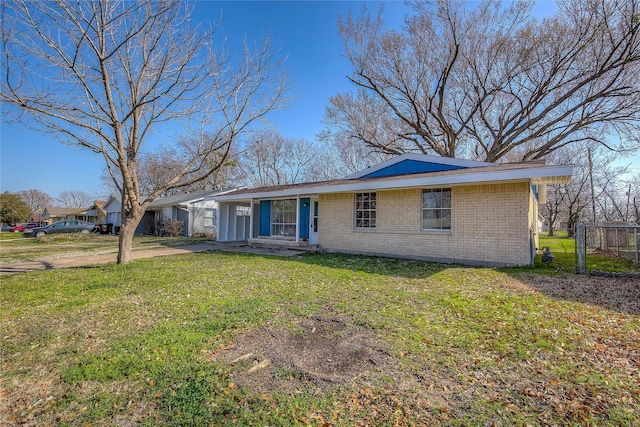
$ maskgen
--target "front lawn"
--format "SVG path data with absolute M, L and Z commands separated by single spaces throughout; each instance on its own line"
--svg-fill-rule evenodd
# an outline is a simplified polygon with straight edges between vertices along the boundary
M 22 238 L 22 233 L 1 233 L 0 238 L 0 264 L 8 265 L 22 262 L 37 261 L 44 261 L 57 258 L 114 253 L 118 252 L 118 235 L 104 235 L 89 233 L 51 234 L 40 239 L 30 238 Z M 174 237 L 160 237 L 140 235 L 134 237 L 133 250 L 142 249 L 148 249 L 165 246 L 173 247 L 200 243 L 210 239 L 204 238 Z
M 0 231 L 0 241 L 8 241 L 22 238 L 22 233 L 18 233 L 6 231 L 2 231 L 1 233 Z
M 114 265 L 3 276 L 0 285 L 0 425 L 313 425 L 324 426 L 401 425 L 583 425 L 638 426 L 640 417 L 640 284 L 630 279 L 603 279 L 562 273 L 540 274 L 537 270 L 473 268 L 403 260 L 319 254 L 287 258 L 221 253 L 205 253 L 135 261 L 126 267 Z

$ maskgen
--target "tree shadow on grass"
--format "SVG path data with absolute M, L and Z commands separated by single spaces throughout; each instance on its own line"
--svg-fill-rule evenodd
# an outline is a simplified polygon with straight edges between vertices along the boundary
M 296 260 L 307 264 L 340 269 L 347 269 L 352 271 L 390 276 L 416 279 L 429 277 L 442 271 L 452 268 L 466 268 L 465 266 L 408 259 L 360 255 L 338 254 L 307 254 L 295 257 Z
M 455 267 L 466 268 L 466 266 L 408 259 L 377 256 L 330 253 L 311 253 L 295 251 L 289 249 L 269 248 L 271 249 L 244 247 L 236 248 L 231 246 L 222 250 L 217 247 L 204 253 L 214 253 L 220 255 L 226 255 L 254 257 L 278 260 L 289 260 L 317 266 L 348 270 L 366 273 L 408 278 L 425 278 L 447 269 Z
M 34 271 L 51 270 L 56 267 L 51 263 L 46 261 L 33 261 L 26 264 L 24 263 L 0 265 L 0 275 L 6 275 L 15 274 Z
M 600 306 L 606 309 L 626 314 L 640 315 L 640 280 L 631 278 L 615 278 L 573 274 L 570 268 L 541 266 L 539 261 L 535 268 L 524 267 L 497 269 L 495 274 L 505 274 L 524 285 L 551 298 Z M 286 259 L 307 264 L 338 269 L 345 269 L 357 272 L 413 279 L 425 279 L 446 270 L 482 270 L 487 268 L 404 259 L 340 254 L 304 254 Z M 274 255 L 266 255 L 245 253 L 241 255 L 278 259 L 285 259 Z M 225 252 L 215 252 L 221 254 Z
M 625 314 L 640 315 L 640 280 L 632 278 L 615 278 L 573 274 L 570 269 L 561 268 L 557 270 L 553 268 L 539 265 L 535 268 L 497 269 L 527 286 L 551 298 L 594 305 Z M 448 269 L 481 269 L 485 267 L 478 267 L 403 259 L 335 254 L 315 254 L 297 257 L 297 260 L 308 264 L 360 271 L 367 273 L 410 278 L 426 278 Z

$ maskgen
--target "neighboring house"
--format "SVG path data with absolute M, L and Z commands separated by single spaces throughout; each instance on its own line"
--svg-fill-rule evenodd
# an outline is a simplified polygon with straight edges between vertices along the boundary
M 567 217 L 565 216 L 567 215 L 560 215 L 556 220 L 554 224 L 554 231 L 567 231 L 569 226 L 569 222 Z M 547 218 L 545 218 L 543 224 L 543 231 L 549 232 L 549 222 Z
M 103 205 L 103 209 L 106 214 L 106 224 L 112 224 L 112 232 L 116 234 L 118 233 L 121 226 L 121 198 L 111 195 Z
M 541 233 L 544 231 L 545 218 L 544 217 L 539 211 L 538 214 L 538 232 Z
M 538 203 L 544 203 L 547 184 L 568 183 L 572 174 L 572 166 L 548 166 L 541 162 L 498 164 L 412 154 L 405 154 L 340 180 L 239 190 L 218 196 L 218 241 L 247 240 L 251 243 L 317 245 L 326 251 L 402 257 L 477 265 L 503 266 L 532 264 L 538 245 Z
M 28 222 L 36 222 L 42 224 L 46 223 L 46 219 L 44 216 L 44 210 L 40 210 L 42 211 L 38 213 L 32 213 L 30 217 Z
M 77 216 L 80 216 L 85 209 L 79 208 L 69 208 L 49 207 L 44 209 L 42 216 L 47 223 L 63 220 L 75 220 Z
M 154 223 L 161 218 L 180 221 L 184 223 L 183 236 L 191 236 L 195 234 L 215 234 L 217 229 L 217 203 L 215 199 L 218 195 L 225 194 L 236 189 L 231 190 L 207 191 L 196 192 L 158 198 L 151 203 L 139 225 L 136 229 L 136 233 L 151 233 L 154 229 Z M 111 196 L 104 205 L 106 213 L 107 223 L 112 223 L 114 232 L 118 232 L 121 225 L 121 200 L 115 196 Z
M 220 191 L 204 191 L 164 197 L 154 200 L 149 206 L 148 211 L 155 212 L 155 217 L 183 221 L 184 223 L 184 236 L 190 236 L 197 234 L 215 234 L 217 230 L 216 224 L 217 220 L 217 203 L 215 199 L 218 195 L 227 193 L 233 190 L 224 190 Z
M 89 208 L 61 208 L 55 207 L 45 208 L 42 214 L 43 220 L 49 223 L 61 220 L 81 220 L 95 223 L 97 224 L 106 222 L 106 213 L 103 208 L 105 201 L 96 200 Z
M 79 217 L 74 219 L 78 219 L 98 224 L 106 222 L 106 211 L 104 211 L 104 207 L 105 201 L 97 200 L 87 209 L 82 211 Z
M 103 209 L 106 214 L 106 224 L 112 224 L 111 232 L 114 234 L 118 234 L 120 230 L 122 222 L 121 207 L 121 200 L 118 196 L 111 195 L 104 204 Z M 144 233 L 149 234 L 153 232 L 155 212 L 147 211 L 136 228 L 135 233 L 140 234 Z

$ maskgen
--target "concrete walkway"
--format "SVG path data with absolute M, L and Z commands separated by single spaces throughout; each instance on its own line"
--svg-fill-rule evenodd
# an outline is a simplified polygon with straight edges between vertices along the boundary
M 176 255 L 209 251 L 215 251 L 249 253 L 264 255 L 291 256 L 300 254 L 302 252 L 286 248 L 276 248 L 256 247 L 248 246 L 246 242 L 209 242 L 194 245 L 175 247 L 163 247 L 133 251 L 133 260 L 163 256 Z M 0 275 L 13 274 L 30 271 L 70 268 L 104 264 L 115 263 L 117 258 L 116 252 L 111 254 L 93 255 L 70 257 L 3 265 L 0 265 Z

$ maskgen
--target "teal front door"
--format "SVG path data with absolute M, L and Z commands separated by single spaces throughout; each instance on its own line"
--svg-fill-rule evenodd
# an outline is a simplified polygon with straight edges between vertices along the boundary
M 300 220 L 299 229 L 299 239 L 309 239 L 310 223 L 310 198 L 300 198 L 299 217 L 299 222 Z

